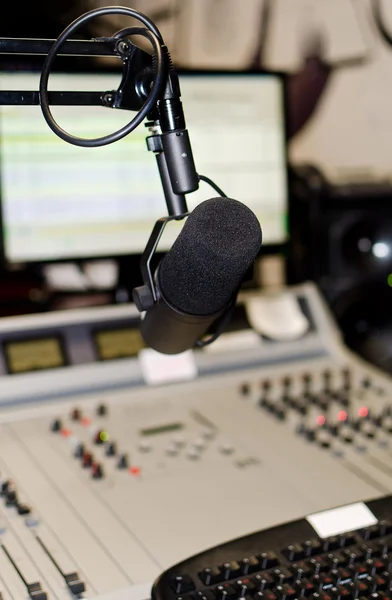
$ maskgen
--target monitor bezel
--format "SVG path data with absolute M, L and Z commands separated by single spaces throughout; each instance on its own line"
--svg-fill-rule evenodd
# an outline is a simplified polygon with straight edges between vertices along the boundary
M 284 144 L 285 180 L 285 186 L 287 191 L 286 240 L 281 242 L 262 244 L 260 255 L 281 255 L 286 257 L 288 252 L 290 237 L 288 216 L 290 203 L 288 133 L 288 97 L 287 74 L 281 71 L 261 69 L 238 70 L 222 69 L 201 69 L 177 68 L 176 70 L 179 76 L 194 77 L 206 76 L 215 77 L 225 76 L 244 77 L 255 76 L 253 77 L 271 76 L 279 78 L 282 83 L 282 107 Z M 141 253 L 129 252 L 87 256 L 76 256 L 53 258 L 48 258 L 37 260 L 13 261 L 7 257 L 5 244 L 1 176 L 1 152 L 0 154 L 0 263 L 2 270 L 26 269 L 31 270 L 40 269 L 43 265 L 71 263 L 82 265 L 90 261 L 112 260 L 124 265 L 133 272 L 135 267 L 139 268 Z M 88 70 L 57 69 L 53 71 L 62 74 L 83 74 L 88 75 L 117 73 L 122 71 L 108 67 Z M 2 69 L 2 73 L 32 73 L 40 71 L 34 67 L 30 69 L 26 68 L 20 69 Z M 156 261 L 161 260 L 168 251 L 156 251 Z M 165 200 L 162 192 L 162 217 L 167 215 Z M 210 187 L 211 195 L 206 197 L 216 197 L 216 192 Z M 186 118 L 186 106 L 184 106 L 185 120 Z M 203 181 L 201 185 L 208 187 Z M 150 134 L 146 130 L 146 137 Z M 188 132 L 192 137 L 192 131 Z

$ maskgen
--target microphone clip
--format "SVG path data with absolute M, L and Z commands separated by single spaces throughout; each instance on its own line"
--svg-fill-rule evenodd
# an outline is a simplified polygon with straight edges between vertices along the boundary
M 191 213 L 184 213 L 180 215 L 171 215 L 158 219 L 154 226 L 142 255 L 140 263 L 140 268 L 143 281 L 143 285 L 134 288 L 132 293 L 134 302 L 139 312 L 143 312 L 151 309 L 158 300 L 158 295 L 155 287 L 153 275 L 151 269 L 151 265 L 152 259 L 155 253 L 164 230 L 169 221 L 176 220 L 182 220 Z

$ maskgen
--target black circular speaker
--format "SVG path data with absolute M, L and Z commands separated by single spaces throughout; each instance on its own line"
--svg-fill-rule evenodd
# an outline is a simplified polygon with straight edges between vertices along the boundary
M 340 241 L 342 258 L 349 267 L 370 273 L 392 270 L 392 234 L 390 224 L 381 218 L 375 219 L 364 215 L 359 220 L 347 227 Z
M 359 285 L 344 293 L 335 302 L 333 308 L 348 347 L 365 359 L 387 372 L 392 373 L 392 313 L 391 309 L 392 303 L 392 277 L 388 277 L 384 283 L 370 283 Z

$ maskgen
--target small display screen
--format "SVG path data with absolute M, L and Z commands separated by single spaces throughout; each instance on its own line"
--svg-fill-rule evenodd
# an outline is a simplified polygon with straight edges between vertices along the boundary
M 64 353 L 59 339 L 54 336 L 49 338 L 45 338 L 4 342 L 4 347 L 9 373 L 13 374 L 33 371 L 64 367 L 66 364 Z
M 95 333 L 95 339 L 97 347 L 99 359 L 103 361 L 137 356 L 140 350 L 146 346 L 138 329 L 128 327 L 130 328 L 120 328 L 113 330 L 103 330 Z
M 160 434 L 170 432 L 177 431 L 183 429 L 184 425 L 180 422 L 172 423 L 154 427 L 142 429 L 139 434 L 143 436 L 148 436 Z

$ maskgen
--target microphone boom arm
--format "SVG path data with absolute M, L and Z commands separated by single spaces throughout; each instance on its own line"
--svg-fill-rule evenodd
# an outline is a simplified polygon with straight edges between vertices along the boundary
M 199 177 L 195 168 L 192 151 L 181 104 L 178 77 L 173 67 L 166 46 L 161 44 L 165 68 L 163 89 L 156 102 L 148 112 L 146 125 L 152 133 L 147 139 L 147 149 L 155 154 L 164 194 L 169 215 L 180 219 L 188 212 L 185 195 L 199 188 Z M 116 33 L 113 37 L 88 40 L 65 40 L 58 48 L 56 53 L 65 56 L 109 56 L 121 59 L 123 66 L 122 78 L 117 90 L 108 90 L 100 92 L 88 91 L 57 91 L 47 92 L 48 104 L 54 105 L 95 106 L 134 111 L 140 111 L 146 103 L 154 80 L 154 57 L 135 45 L 126 37 L 148 31 L 137 28 L 128 28 Z M 33 55 L 49 55 L 58 40 L 36 39 L 0 38 L 0 54 Z M 38 91 L 24 91 L 0 90 L 0 105 L 39 105 L 43 108 L 42 94 Z M 49 124 L 57 135 L 57 129 Z

